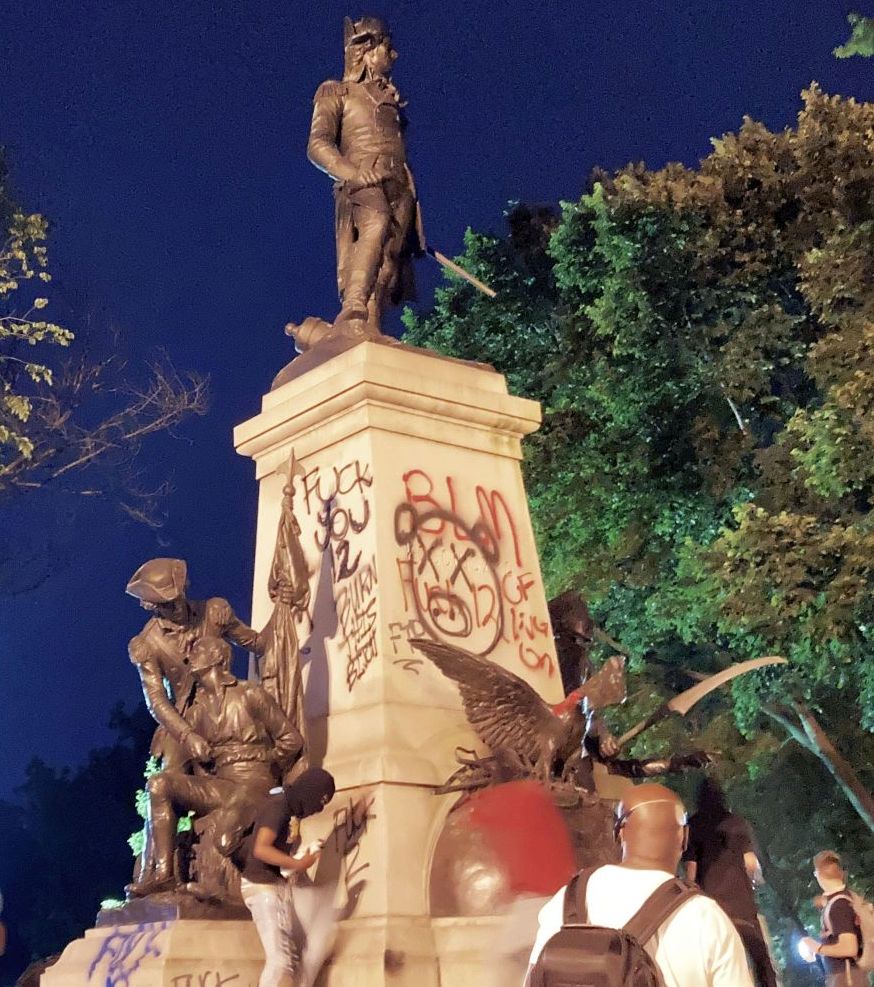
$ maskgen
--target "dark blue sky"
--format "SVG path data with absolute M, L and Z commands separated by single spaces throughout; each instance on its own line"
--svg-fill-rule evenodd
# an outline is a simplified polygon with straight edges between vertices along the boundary
M 108 738 L 106 714 L 114 700 L 139 701 L 138 679 L 126 656 L 126 643 L 145 617 L 123 590 L 130 573 L 146 558 L 164 554 L 188 558 L 194 596 L 226 594 L 243 615 L 248 615 L 256 498 L 251 466 L 232 451 L 231 428 L 258 411 L 260 395 L 293 352 L 281 329 L 287 320 L 336 313 L 330 183 L 304 158 L 312 94 L 321 80 L 340 74 L 342 16 L 359 11 L 330 0 L 184 0 L 34 0 L 4 7 L 0 52 L 3 76 L 0 130 L 21 202 L 53 220 L 52 267 L 62 302 L 120 331 L 122 349 L 135 361 L 163 346 L 178 365 L 212 375 L 211 414 L 181 429 L 184 441 L 158 439 L 143 454 L 151 475 L 174 480 L 167 524 L 157 535 L 98 505 L 73 513 L 71 503 L 52 502 L 58 526 L 52 528 L 39 501 L 14 516 L 66 563 L 34 593 L 0 601 L 0 796 L 8 795 L 32 755 L 66 765 Z M 848 33 L 845 18 L 859 0 L 623 0 L 619 2 L 442 0 L 386 3 L 371 9 L 389 19 L 401 55 L 394 75 L 409 105 L 409 145 L 430 242 L 447 252 L 458 252 L 465 226 L 499 232 L 508 199 L 548 202 L 576 198 L 592 166 L 617 167 L 634 158 L 657 168 L 672 159 L 692 163 L 708 151 L 710 137 L 737 128 L 746 113 L 776 128 L 794 121 L 800 90 L 815 78 L 828 90 L 874 100 L 874 64 L 856 59 L 838 63 L 829 53 Z M 438 274 L 420 265 L 421 304 L 426 304 Z

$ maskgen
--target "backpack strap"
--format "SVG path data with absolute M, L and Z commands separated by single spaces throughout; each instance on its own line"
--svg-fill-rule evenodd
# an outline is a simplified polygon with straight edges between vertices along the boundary
M 660 885 L 647 899 L 638 911 L 622 929 L 631 935 L 643 946 L 649 941 L 661 925 L 682 903 L 701 893 L 697 887 L 679 879 L 675 878 Z
M 831 924 L 831 908 L 833 904 L 840 900 L 844 900 L 849 902 L 855 913 L 856 912 L 855 905 L 849 891 L 845 889 L 837 894 L 827 902 L 822 914 L 822 922 L 823 930 L 829 935 L 833 935 L 833 930 Z
M 599 867 L 590 867 L 577 873 L 566 886 L 563 907 L 563 926 L 576 926 L 588 924 L 588 917 L 586 902 L 586 895 L 588 883 L 591 876 Z

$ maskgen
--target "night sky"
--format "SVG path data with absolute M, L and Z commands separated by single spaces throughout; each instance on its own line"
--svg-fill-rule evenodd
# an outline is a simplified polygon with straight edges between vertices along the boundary
M 132 523 L 107 504 L 35 496 L 0 519 L 57 560 L 51 577 L 29 595 L 0 599 L 0 797 L 8 797 L 34 754 L 55 765 L 73 764 L 111 736 L 106 724 L 112 703 L 140 701 L 138 678 L 127 657 L 127 644 L 146 616 L 122 590 L 133 569 L 150 557 L 167 554 L 188 559 L 194 597 L 225 595 L 248 617 L 257 494 L 251 463 L 233 453 L 231 427 L 257 413 L 262 392 L 294 352 L 282 326 L 311 314 L 336 314 L 330 181 L 304 157 L 313 93 L 321 81 L 342 74 L 342 15 L 374 12 L 388 18 L 400 56 L 393 75 L 409 105 L 409 147 L 430 243 L 447 253 L 459 253 L 465 226 L 501 233 L 507 201 L 550 202 L 577 198 L 593 166 L 616 168 L 630 160 L 694 162 L 708 151 L 710 137 L 738 128 L 745 113 L 775 128 L 793 123 L 801 90 L 815 78 L 826 90 L 874 100 L 874 65 L 861 59 L 838 62 L 830 53 L 849 33 L 845 18 L 860 0 L 631 0 L 522 3 L 476 0 L 388 3 L 362 12 L 328 0 L 35 0 L 3 6 L 0 59 L 3 69 L 0 140 L 6 147 L 18 200 L 54 222 L 50 249 L 57 309 L 120 333 L 120 350 L 135 363 L 164 347 L 178 367 L 212 375 L 212 406 L 208 416 L 182 426 L 179 440 L 161 436 L 144 449 L 143 463 L 152 479 L 172 479 L 167 523 L 158 533 Z M 419 264 L 421 305 L 426 306 L 440 275 L 430 260 Z

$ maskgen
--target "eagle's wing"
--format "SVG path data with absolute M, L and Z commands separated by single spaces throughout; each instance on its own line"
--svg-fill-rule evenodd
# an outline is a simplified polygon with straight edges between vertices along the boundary
M 537 762 L 549 738 L 558 739 L 563 732 L 563 724 L 530 685 L 518 676 L 488 659 L 450 645 L 427 639 L 411 639 L 410 644 L 429 658 L 445 676 L 457 683 L 468 720 L 478 737 L 493 751 L 499 748 L 510 749 L 532 763 Z

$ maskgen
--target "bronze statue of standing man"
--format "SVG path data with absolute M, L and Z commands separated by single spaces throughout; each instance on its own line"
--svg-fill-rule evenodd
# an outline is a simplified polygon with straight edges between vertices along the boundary
M 316 91 L 307 157 L 335 181 L 338 284 L 342 307 L 333 328 L 345 334 L 375 337 L 381 333 L 381 316 L 387 306 L 413 298 L 412 257 L 423 254 L 424 245 L 414 183 L 405 154 L 403 104 L 389 74 L 397 57 L 386 24 L 376 17 L 366 16 L 354 22 L 347 17 L 344 23 L 345 63 L 343 81 L 326 81 Z

